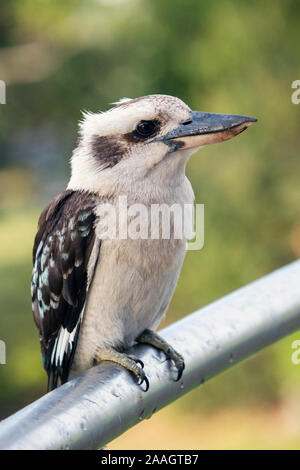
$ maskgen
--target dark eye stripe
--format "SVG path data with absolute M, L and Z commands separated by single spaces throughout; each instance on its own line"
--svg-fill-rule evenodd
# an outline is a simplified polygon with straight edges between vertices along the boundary
M 126 150 L 123 143 L 119 141 L 116 137 L 112 136 L 99 136 L 95 135 L 92 139 L 91 146 L 92 154 L 99 162 L 103 168 L 111 168 L 121 161 L 123 157 Z

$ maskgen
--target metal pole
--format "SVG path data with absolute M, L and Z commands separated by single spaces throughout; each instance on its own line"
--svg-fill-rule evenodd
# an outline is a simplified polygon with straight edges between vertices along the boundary
M 136 424 L 220 372 L 283 337 L 300 328 L 300 261 L 296 261 L 252 283 L 182 319 L 161 331 L 162 336 L 185 356 L 186 368 L 180 383 L 172 380 L 176 374 L 163 354 L 148 346 L 138 345 L 131 349 L 145 364 L 145 371 L 150 381 L 150 390 L 144 393 L 128 372 L 108 362 L 93 368 L 38 400 L 0 423 L 0 449 L 98 449 Z

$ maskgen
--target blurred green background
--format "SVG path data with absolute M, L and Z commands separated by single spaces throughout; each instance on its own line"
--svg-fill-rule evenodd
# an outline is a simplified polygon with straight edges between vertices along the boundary
M 7 343 L 7 365 L 0 365 L 0 418 L 5 417 L 45 393 L 46 378 L 41 365 L 38 337 L 32 318 L 29 286 L 31 275 L 31 251 L 39 214 L 42 208 L 56 193 L 65 188 L 69 173 L 69 158 L 76 143 L 77 125 L 82 110 L 104 110 L 120 97 L 135 97 L 152 93 L 163 93 L 178 96 L 195 109 L 213 112 L 253 115 L 260 121 L 243 135 L 224 144 L 207 147 L 196 154 L 189 163 L 187 173 L 194 187 L 197 203 L 205 203 L 205 247 L 200 251 L 188 252 L 172 304 L 164 325 L 299 257 L 300 253 L 299 180 L 300 107 L 291 103 L 291 83 L 300 78 L 300 2 L 296 0 L 209 1 L 197 0 L 9 0 L 1 3 L 0 30 L 0 79 L 6 82 L 7 104 L 1 104 L 0 149 L 0 338 Z M 112 443 L 110 448 L 237 448 L 300 448 L 300 366 L 291 364 L 292 341 L 300 338 L 300 331 L 219 376 L 127 433 Z

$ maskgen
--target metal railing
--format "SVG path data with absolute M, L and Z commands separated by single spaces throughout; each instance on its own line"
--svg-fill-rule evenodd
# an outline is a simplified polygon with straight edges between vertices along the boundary
M 98 449 L 155 412 L 222 371 L 261 349 L 300 328 L 300 261 L 296 261 L 238 290 L 182 319 L 161 331 L 162 336 L 184 356 L 187 366 L 179 383 L 172 380 L 176 374 L 163 354 L 148 346 L 138 345 L 130 349 L 145 363 L 145 370 L 150 382 L 150 389 L 145 393 L 136 383 L 128 372 L 111 363 L 103 363 L 46 395 L 0 423 L 0 449 Z

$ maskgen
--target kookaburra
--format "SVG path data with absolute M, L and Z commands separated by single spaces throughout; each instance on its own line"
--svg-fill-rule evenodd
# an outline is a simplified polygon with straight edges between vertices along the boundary
M 139 203 L 149 208 L 154 204 L 193 204 L 194 196 L 191 185 L 184 172 L 189 157 L 200 147 L 229 139 L 239 134 L 257 120 L 251 117 L 192 111 L 184 102 L 175 97 L 164 95 L 149 95 L 135 99 L 123 99 L 105 113 L 85 113 L 79 129 L 79 141 L 71 159 L 72 173 L 67 189 L 53 199 L 40 216 L 33 252 L 32 300 L 34 319 L 39 330 L 44 367 L 49 377 L 48 386 L 51 390 L 100 361 L 112 361 L 132 372 L 141 383 L 149 384 L 144 372 L 142 362 L 135 357 L 124 353 L 125 349 L 137 342 L 147 343 L 163 351 L 176 367 L 180 378 L 184 368 L 184 358 L 162 339 L 155 331 L 165 314 L 174 291 L 186 251 L 186 239 L 162 239 L 102 238 L 100 207 L 105 203 L 116 204 L 120 195 L 126 195 L 128 205 Z

